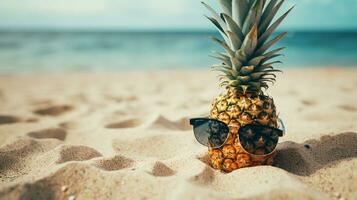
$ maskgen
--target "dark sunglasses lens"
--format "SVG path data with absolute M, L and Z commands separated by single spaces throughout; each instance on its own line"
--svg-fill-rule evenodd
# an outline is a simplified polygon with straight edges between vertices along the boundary
M 264 155 L 273 152 L 277 145 L 279 136 L 281 130 L 266 126 L 252 125 L 246 125 L 248 126 L 241 127 L 239 131 L 239 137 L 241 145 L 247 152 L 256 155 Z
M 215 148 L 222 146 L 227 138 L 229 131 L 227 125 L 221 122 L 213 120 L 198 120 L 193 123 L 194 128 L 194 133 L 197 140 L 197 141 L 203 145 L 208 146 Z

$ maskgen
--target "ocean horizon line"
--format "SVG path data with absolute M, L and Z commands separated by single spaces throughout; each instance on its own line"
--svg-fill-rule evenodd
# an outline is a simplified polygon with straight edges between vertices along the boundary
M 218 31 L 212 30 L 117 30 L 29 30 L 8 30 L 4 31 L 0 29 L 0 73 L 5 72 L 38 71 L 79 70 L 90 71 L 94 70 L 141 69 L 161 69 L 180 68 L 184 65 L 188 68 L 200 68 L 213 65 L 217 61 L 208 57 L 212 51 L 222 51 L 220 47 L 208 39 L 209 35 L 220 37 Z M 287 57 L 280 57 L 286 66 L 350 66 L 357 67 L 357 30 L 351 31 L 334 30 L 330 31 L 318 31 L 296 30 L 290 32 L 281 42 L 279 46 L 289 47 L 283 53 Z
M 64 28 L 0 28 L 0 33 L 81 33 L 79 34 L 88 33 L 116 33 L 121 34 L 125 33 L 150 34 L 160 33 L 175 34 L 215 34 L 219 31 L 212 29 L 104 29 L 80 28 L 76 29 Z M 327 33 L 338 33 L 357 34 L 357 29 L 280 29 L 276 33 L 286 32 L 293 33 L 316 33 L 320 34 Z

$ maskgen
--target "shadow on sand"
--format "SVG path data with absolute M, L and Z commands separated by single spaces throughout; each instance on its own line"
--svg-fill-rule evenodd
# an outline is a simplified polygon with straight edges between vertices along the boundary
M 294 174 L 301 176 L 307 176 L 312 174 L 318 170 L 326 166 L 334 164 L 346 159 L 351 159 L 357 157 L 357 133 L 353 132 L 347 132 L 336 135 L 330 136 L 323 136 L 319 139 L 315 140 L 310 140 L 306 141 L 302 144 L 291 142 L 284 142 L 278 145 L 278 154 L 275 159 L 274 165 L 287 171 Z

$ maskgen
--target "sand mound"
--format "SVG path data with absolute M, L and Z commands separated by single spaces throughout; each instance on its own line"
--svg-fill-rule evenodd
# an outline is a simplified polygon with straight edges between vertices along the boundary
M 328 167 L 322 168 L 317 171 L 309 177 L 302 179 L 303 181 L 312 187 L 316 186 L 326 193 L 331 193 L 334 198 L 356 199 L 357 192 L 355 189 L 357 184 L 356 177 L 357 160 L 356 159 L 352 161 L 347 160 L 337 163 Z
M 59 142 L 55 140 L 44 140 L 40 141 L 32 139 L 25 138 L 21 138 L 12 143 L 6 145 L 0 148 L 0 174 L 1 182 L 5 182 L 17 179 L 17 178 L 25 175 L 32 170 L 33 163 L 37 156 L 53 148 L 59 144 Z
M 41 174 L 50 167 L 54 167 L 58 164 L 73 161 L 82 161 L 89 160 L 93 158 L 101 156 L 101 154 L 92 148 L 83 146 L 76 146 L 60 145 L 59 140 L 47 139 L 43 139 L 39 140 L 26 138 L 22 138 L 1 148 L 0 151 L 0 174 L 1 182 L 7 182 L 15 180 L 19 178 L 27 176 L 27 178 Z
M 134 161 L 131 159 L 125 157 L 123 156 L 117 155 L 111 158 L 101 159 L 97 161 L 96 160 L 95 166 L 107 171 L 114 171 L 122 169 L 131 167 L 133 165 Z
M 102 175 L 100 171 L 88 165 L 73 163 L 65 166 L 59 169 L 54 173 L 44 178 L 24 184 L 17 184 L 16 187 L 8 187 L 0 191 L 0 199 L 67 199 L 72 196 L 78 199 L 87 199 L 90 197 L 96 199 L 102 199 L 113 198 L 112 195 L 105 192 L 108 188 L 114 190 L 116 185 L 115 181 L 120 181 L 120 177 L 111 175 L 111 177 L 107 175 Z
M 154 166 L 153 167 L 151 174 L 154 176 L 162 177 L 173 176 L 176 172 L 164 164 L 165 163 L 160 162 L 156 162 Z
M 62 163 L 72 161 L 82 161 L 89 160 L 93 158 L 102 156 L 99 152 L 92 148 L 85 146 L 73 146 L 63 145 L 56 151 L 58 151 L 60 156 L 56 162 L 58 163 Z

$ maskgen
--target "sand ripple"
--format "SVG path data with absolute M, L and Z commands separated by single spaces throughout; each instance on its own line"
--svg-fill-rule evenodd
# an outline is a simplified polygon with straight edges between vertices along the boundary
M 37 131 L 29 132 L 27 135 L 31 137 L 39 139 L 48 138 L 55 138 L 60 140 L 64 140 L 67 134 L 67 131 L 65 129 L 59 128 L 53 128 L 51 129 L 46 129 Z
M 10 124 L 19 122 L 20 120 L 19 118 L 14 116 L 8 115 L 0 115 L 0 125 L 3 124 Z
M 38 109 L 34 111 L 35 114 L 42 115 L 57 116 L 62 115 L 62 114 L 72 110 L 73 108 L 72 106 L 66 105 L 54 105 L 56 106 L 51 106 L 43 108 Z

